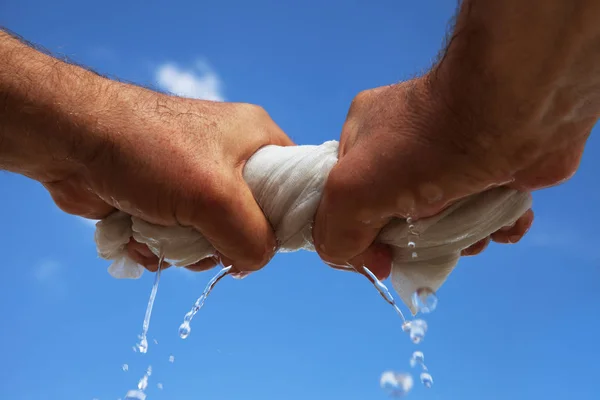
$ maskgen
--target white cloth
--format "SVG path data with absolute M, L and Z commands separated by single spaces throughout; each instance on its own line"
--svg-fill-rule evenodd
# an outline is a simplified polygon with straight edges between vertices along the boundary
M 496 188 L 463 200 L 437 215 L 415 222 L 415 230 L 419 233 L 414 250 L 408 247 L 408 225 L 405 219 L 395 219 L 382 230 L 377 240 L 393 247 L 394 255 L 392 273 L 392 285 L 402 300 L 414 314 L 415 310 L 411 303 L 411 296 L 418 288 L 427 287 L 437 291 L 457 264 L 461 250 L 483 239 L 500 228 L 514 223 L 531 205 L 531 195 L 506 188 Z M 243 174 L 257 201 L 271 224 L 280 245 L 279 251 L 288 252 L 302 249 L 314 251 L 312 240 L 312 223 L 329 172 L 337 161 L 338 141 L 328 141 L 319 146 L 292 146 L 288 147 L 268 146 L 261 149 L 248 160 Z M 200 233 L 191 228 L 157 226 L 123 213 L 118 212 L 97 223 L 96 240 L 98 252 L 101 257 L 113 261 L 108 272 L 116 278 L 139 278 L 144 269 L 128 257 L 125 246 L 132 236 L 136 241 L 146 244 L 154 254 L 158 255 L 161 248 L 168 262 L 177 266 L 186 266 L 215 254 L 215 249 Z M 417 251 L 417 258 L 412 257 L 412 251 Z

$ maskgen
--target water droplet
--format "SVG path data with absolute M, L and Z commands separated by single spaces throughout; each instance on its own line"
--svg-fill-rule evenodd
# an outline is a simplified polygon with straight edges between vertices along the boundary
M 423 341 L 428 327 L 426 321 L 419 319 L 410 321 L 410 327 L 409 331 L 411 340 L 416 344 L 418 344 Z
M 409 215 L 406 219 L 406 221 L 408 224 L 412 224 L 413 222 L 412 216 L 411 218 Z
M 136 346 L 132 346 L 132 348 L 133 352 L 137 352 L 137 347 Z
M 412 305 L 416 308 L 418 312 L 424 313 L 428 313 L 432 312 L 436 309 L 438 301 L 437 297 L 435 293 L 432 289 L 428 288 L 419 288 L 412 296 Z
M 385 285 L 365 266 L 361 267 L 365 273 L 367 277 L 373 284 L 383 298 L 393 307 L 396 312 L 401 318 L 404 324 L 406 321 L 404 316 L 402 312 L 397 305 L 393 297 Z
M 161 383 L 157 383 L 157 388 L 161 390 L 163 389 L 163 384 Z
M 140 336 L 140 341 L 137 345 L 137 349 L 140 353 L 144 354 L 147 352 L 148 346 L 148 342 L 146 338 L 147 337 L 144 337 Z
M 411 257 L 414 259 L 416 259 L 418 256 L 417 252 L 412 252 Z
M 152 368 L 150 364 L 147 369 L 145 374 L 144 375 L 139 381 L 137 387 L 138 385 L 138 390 L 142 392 L 143 393 L 146 389 L 148 385 L 148 380 L 152 373 Z M 145 399 L 145 395 L 144 393 L 144 397 Z
M 146 398 L 146 394 L 139 390 L 129 390 L 125 396 L 125 400 L 145 400 Z
M 146 375 L 144 375 L 140 380 L 138 383 L 138 389 L 142 391 L 146 390 L 148 383 L 148 376 Z
M 211 292 L 217 283 L 224 277 L 228 275 L 233 267 L 230 264 L 230 266 L 222 268 L 208 283 L 205 289 L 199 298 L 197 299 L 192 308 L 184 317 L 184 322 L 180 326 L 179 331 L 179 335 L 183 340 L 189 336 L 191 330 L 190 323 L 194 316 L 203 306 L 208 296 Z
M 408 226 L 408 230 L 412 232 L 413 230 L 414 232 L 415 226 L 416 225 L 411 224 Z
M 128 364 L 123 364 L 122 366 L 122 370 L 126 372 L 126 370 L 127 372 L 129 368 Z
M 423 385 L 427 388 L 431 388 L 433 385 L 433 379 L 431 375 L 427 372 L 422 372 L 420 375 L 420 379 Z
M 411 248 L 412 249 L 416 247 L 416 245 L 414 241 L 409 241 L 408 244 L 408 248 Z
M 403 373 L 398 373 L 391 371 L 386 371 L 381 375 L 380 382 L 380 386 L 388 396 L 395 397 L 403 397 L 409 393 L 413 386 L 413 379 L 411 375 Z
M 158 343 L 159 342 L 155 339 L 153 339 L 154 344 L 156 344 L 157 346 Z
M 169 361 L 170 363 L 174 363 L 175 357 L 172 355 L 169 356 Z
M 424 365 L 424 354 L 420 351 L 415 351 L 412 356 L 410 361 L 411 367 L 415 367 L 417 365 Z
M 181 339 L 186 339 L 189 335 L 191 331 L 191 327 L 189 323 L 189 322 L 186 321 L 182 323 L 179 328 L 179 335 Z

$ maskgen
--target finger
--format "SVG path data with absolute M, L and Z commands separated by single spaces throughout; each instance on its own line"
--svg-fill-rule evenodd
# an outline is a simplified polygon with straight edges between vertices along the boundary
M 329 263 L 325 262 L 325 264 L 334 269 L 341 271 L 351 272 L 358 273 L 358 272 L 355 267 L 354 267 L 350 265 L 340 265 L 332 263 Z
M 461 252 L 461 256 L 472 256 L 477 255 L 484 251 L 486 249 L 489 244 L 491 239 L 489 236 L 484 239 L 483 239 L 467 248 L 462 250 Z
M 358 256 L 354 257 L 348 264 L 338 264 L 326 262 L 327 265 L 334 269 L 359 273 L 363 275 L 362 267 L 366 267 L 380 280 L 384 280 L 391 274 L 392 260 L 392 251 L 389 246 L 377 243 L 371 246 L 364 252 Z
M 129 257 L 137 263 L 143 266 L 151 272 L 155 272 L 158 270 L 159 258 L 151 252 L 145 244 L 137 242 L 132 237 L 126 247 Z M 169 268 L 170 264 L 164 261 L 161 268 L 163 270 Z
M 44 187 L 48 190 L 57 206 L 62 210 L 67 213 L 91 219 L 101 219 L 109 215 L 116 210 L 100 198 L 89 188 L 83 187 L 81 182 L 67 181 L 60 181 L 54 182 L 43 183 Z
M 269 261 L 275 252 L 276 241 L 270 225 L 245 182 L 240 171 L 239 175 L 220 179 L 219 183 L 220 187 L 211 190 L 210 195 L 200 190 L 187 199 L 188 205 L 182 208 L 189 213 L 179 219 L 181 224 L 193 227 L 202 233 L 221 255 L 222 265 L 233 265 L 237 271 L 253 271 L 259 269 Z
M 313 237 L 316 249 L 322 259 L 327 262 L 340 265 L 344 265 L 357 257 L 362 256 L 373 243 L 381 228 L 386 225 L 390 218 L 382 218 L 377 215 L 368 215 L 365 211 L 372 199 L 365 198 L 360 178 L 350 176 L 344 168 L 346 159 L 341 160 L 332 170 L 325 185 L 323 195 L 315 216 L 313 232 Z M 362 257 L 370 258 L 370 255 L 366 254 Z
M 442 152 L 432 150 L 420 144 L 407 153 L 403 143 L 390 143 L 387 148 L 378 148 L 378 143 L 388 140 L 371 134 L 368 143 L 363 142 L 355 145 L 360 150 L 347 152 L 330 172 L 319 207 L 316 214 L 313 233 L 316 249 L 325 261 L 341 264 L 362 253 L 372 244 L 379 231 L 394 217 L 405 217 L 409 214 L 414 219 L 435 215 L 453 202 L 467 195 L 485 190 L 490 184 L 477 168 L 473 168 L 462 159 L 450 159 Z M 427 154 L 427 163 L 422 162 L 423 154 Z M 373 159 L 375 153 L 378 159 Z
M 390 275 L 392 266 L 392 251 L 390 247 L 379 243 L 375 243 L 369 247 L 366 251 L 355 257 L 350 260 L 350 264 L 360 272 L 363 266 L 368 268 L 378 279 L 383 280 L 387 278 Z
M 276 240 L 270 224 L 266 218 L 243 177 L 243 169 L 246 161 L 261 148 L 267 145 L 289 146 L 294 144 L 289 137 L 276 125 L 264 110 L 257 111 L 256 106 L 241 109 L 251 113 L 255 122 L 244 141 L 235 140 L 228 152 L 234 156 L 230 170 L 213 180 L 208 193 L 205 187 L 197 187 L 195 193 L 191 193 L 187 200 L 186 215 L 177 217 L 180 224 L 193 227 L 202 233 L 220 254 L 221 262 L 227 266 L 232 265 L 236 271 L 242 272 L 258 270 L 268 263 L 274 254 L 276 247 Z
M 492 240 L 498 243 L 516 243 L 520 241 L 523 236 L 527 233 L 530 228 L 532 224 L 534 219 L 534 215 L 533 210 L 530 209 L 524 214 L 516 221 L 514 225 L 507 227 L 501 229 L 491 235 Z
M 191 271 L 197 272 L 201 272 L 206 271 L 213 268 L 217 265 L 219 264 L 219 259 L 216 257 L 211 257 L 204 259 L 194 264 L 186 266 L 185 268 Z

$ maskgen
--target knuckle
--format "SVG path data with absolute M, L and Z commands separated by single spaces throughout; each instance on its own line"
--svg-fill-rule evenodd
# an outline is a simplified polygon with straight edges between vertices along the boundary
M 238 111 L 249 118 L 255 118 L 259 119 L 270 118 L 268 112 L 261 106 L 255 104 L 247 103 L 238 103 L 237 106 Z
M 265 266 L 270 261 L 274 254 L 274 246 L 264 245 L 266 246 L 249 246 L 245 251 L 233 264 L 235 267 L 241 271 L 250 271 L 257 270 Z
M 351 115 L 358 112 L 364 108 L 370 101 L 372 97 L 372 90 L 365 90 L 358 93 L 353 99 L 350 105 L 348 115 Z

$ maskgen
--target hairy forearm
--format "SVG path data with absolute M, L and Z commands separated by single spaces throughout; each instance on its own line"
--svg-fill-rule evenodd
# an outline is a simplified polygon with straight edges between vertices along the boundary
M 78 135 L 89 124 L 87 107 L 94 107 L 96 100 L 87 94 L 96 94 L 102 91 L 101 82 L 93 77 L 92 73 L 60 61 L 37 51 L 4 32 L 0 32 L 0 167 L 27 175 L 37 179 L 45 176 L 51 179 L 54 174 L 63 174 L 73 167 L 74 161 L 72 155 L 78 141 Z
M 464 0 L 458 15 L 455 28 L 443 57 L 430 75 L 432 83 L 444 99 L 454 118 L 470 124 L 472 129 L 500 133 L 512 131 L 518 134 L 532 126 L 550 130 L 565 130 L 575 134 L 577 130 L 588 131 L 600 115 L 600 22 L 600 2 L 593 0 L 503 0 L 498 1 Z
M 122 125 L 131 124 L 128 107 L 133 103 L 130 99 L 137 96 L 138 100 L 154 92 L 107 79 L 83 68 L 59 60 L 36 50 L 0 29 L 0 168 L 23 174 L 44 182 L 62 179 L 78 170 L 95 157 L 95 152 L 110 145 L 114 138 L 110 137 L 122 131 Z

